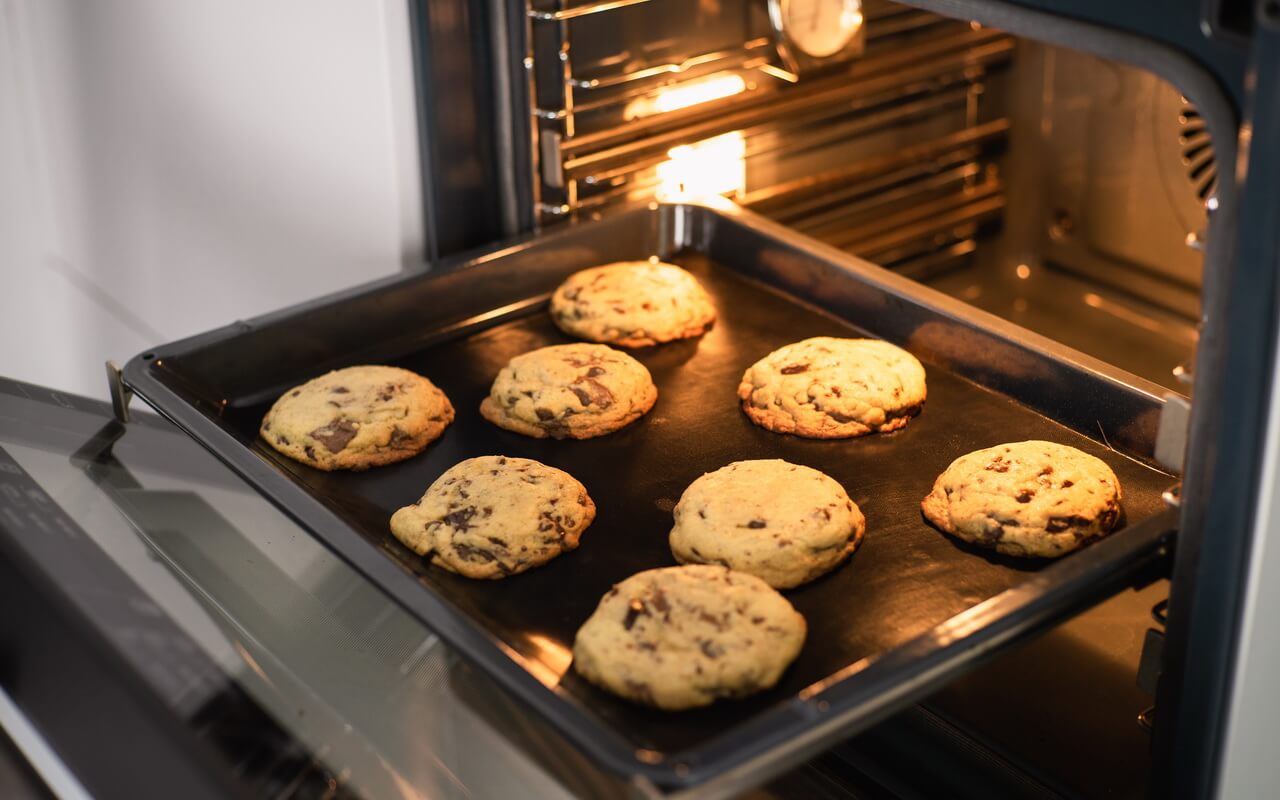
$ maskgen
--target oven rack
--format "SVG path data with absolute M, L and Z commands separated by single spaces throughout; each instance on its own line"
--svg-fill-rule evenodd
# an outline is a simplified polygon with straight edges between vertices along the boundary
M 869 14 L 869 53 L 848 74 L 814 79 L 787 86 L 774 70 L 750 81 L 741 94 L 687 108 L 589 130 L 582 121 L 640 97 L 653 96 L 673 83 L 672 78 L 693 79 L 731 66 L 736 69 L 767 67 L 767 39 L 747 40 L 740 51 L 723 51 L 609 75 L 596 70 L 589 78 L 576 73 L 571 58 L 570 17 L 553 20 L 530 6 L 530 29 L 538 20 L 558 23 L 557 82 L 550 91 L 560 101 L 554 108 L 538 102 L 548 96 L 548 87 L 538 85 L 537 37 L 531 31 L 526 66 L 530 76 L 536 199 L 543 222 L 582 211 L 595 211 L 654 192 L 660 183 L 648 172 L 668 158 L 669 148 L 741 129 L 747 141 L 746 159 L 766 154 L 781 158 L 884 126 L 962 105 L 975 105 L 986 71 L 1007 62 L 1013 49 L 1012 39 L 997 31 L 944 22 L 920 11 Z M 918 37 L 895 47 L 875 47 L 875 40 L 930 28 L 941 34 Z M 753 140 L 789 128 L 792 135 L 765 145 Z M 626 7 L 607 5 L 593 6 L 595 14 Z M 875 24 L 882 19 L 888 31 L 876 32 Z M 605 94 L 582 101 L 582 95 Z

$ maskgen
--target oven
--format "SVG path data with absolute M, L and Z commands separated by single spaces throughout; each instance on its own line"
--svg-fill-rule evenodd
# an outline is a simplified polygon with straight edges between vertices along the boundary
M 1158 16 L 1122 3 L 841 0 L 425 0 L 411 3 L 427 262 L 400 275 L 152 349 L 109 371 L 115 414 L 72 461 L 109 491 L 155 555 L 214 606 L 220 546 L 247 558 L 253 548 L 214 523 L 203 540 L 168 536 L 128 475 L 129 440 L 161 436 L 128 412 L 144 400 L 306 532 L 308 547 L 448 647 L 429 668 L 485 727 L 484 749 L 518 748 L 573 794 L 655 796 L 1147 796 L 1248 794 L 1266 774 L 1267 650 L 1265 574 L 1276 447 L 1272 395 L 1280 174 L 1273 145 L 1280 130 L 1280 10 L 1267 3 L 1173 3 Z M 556 443 L 519 453 L 569 465 L 623 513 L 609 524 L 629 533 L 660 525 L 687 479 L 740 452 L 786 453 L 844 470 L 899 504 L 937 474 L 938 441 L 997 444 L 1005 434 L 1069 440 L 1125 469 L 1127 524 L 1111 537 L 1054 563 L 1027 566 L 955 550 L 914 518 L 882 525 L 900 546 L 866 551 L 857 587 L 827 582 L 796 599 L 823 637 L 777 693 L 723 712 L 664 718 L 598 695 L 571 674 L 566 643 L 589 594 L 655 560 L 650 550 L 595 548 L 589 577 L 562 570 L 498 593 L 429 574 L 382 529 L 384 506 L 460 458 L 517 446 L 471 420 L 419 467 L 344 480 L 289 465 L 255 442 L 257 419 L 280 389 L 327 369 L 373 360 L 419 367 L 464 398 L 463 415 L 505 357 L 557 339 L 543 312 L 550 289 L 572 271 L 609 260 L 655 258 L 681 263 L 707 282 L 725 313 L 705 342 L 646 353 L 662 387 L 661 428 L 570 453 Z M 886 338 L 921 356 L 938 388 L 914 432 L 932 438 L 816 450 L 744 439 L 738 415 L 716 416 L 716 382 L 783 341 L 845 330 Z M 221 607 L 255 682 L 301 696 L 319 691 L 284 663 L 269 664 L 270 643 Z M 406 774 L 389 755 L 371 769 L 378 779 L 350 792 L 449 793 L 468 782 L 448 766 Z M 326 748 L 367 720 L 356 693 L 326 706 Z M 352 775 L 316 756 L 293 787 L 342 786 Z M 418 653 L 405 673 L 421 669 L 420 640 L 408 635 L 386 649 Z M 346 642 L 334 652 L 351 669 L 368 667 Z M 317 605 L 280 588 L 281 603 Z M 284 578 L 255 574 L 260 586 L 286 586 Z M 410 742 L 438 749 L 449 734 Z

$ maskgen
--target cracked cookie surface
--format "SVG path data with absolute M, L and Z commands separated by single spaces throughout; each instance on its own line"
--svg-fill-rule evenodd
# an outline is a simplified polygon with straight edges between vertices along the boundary
M 669 711 L 707 705 L 720 698 L 745 696 L 772 687 L 801 650 L 806 634 L 806 622 L 784 597 L 757 577 L 718 566 L 694 565 L 650 570 L 633 575 L 612 588 L 602 599 L 594 613 L 579 630 L 575 639 L 573 667 L 588 680 L 621 697 Z
M 439 436 L 454 418 L 454 410 L 446 395 L 429 380 L 410 371 L 390 366 L 355 366 L 333 371 L 286 391 L 266 414 L 260 427 L 260 435 L 271 447 L 288 457 L 318 469 L 329 471 L 341 469 L 362 470 L 415 456 Z
M 657 390 L 647 369 L 628 354 L 600 344 L 578 343 L 545 347 L 514 357 L 498 374 L 480 408 L 481 414 L 496 425 L 528 436 L 583 439 L 608 434 L 632 423 L 652 408 L 657 398 Z
M 1010 555 L 1052 558 L 1064 555 L 1114 530 L 1121 515 L 1121 486 L 1112 469 L 1099 459 L 1070 446 L 1036 440 L 1004 444 L 976 451 L 956 459 L 937 479 L 932 490 L 921 503 L 924 516 L 938 528 L 960 539 Z
M 615 263 L 583 270 L 573 274 L 556 289 L 550 301 L 550 312 L 556 325 L 567 334 L 583 339 L 629 347 L 642 347 L 700 335 L 715 321 L 716 311 L 709 295 L 693 275 L 675 265 L 661 262 L 636 261 Z
M 757 576 L 776 588 L 791 588 L 814 579 L 838 566 L 856 550 L 865 532 L 865 517 L 838 482 L 818 470 L 777 459 L 735 462 L 698 478 L 685 490 L 674 509 L 674 524 L 669 540 L 673 555 L 681 564 L 714 563 Z
M 567 473 L 533 460 L 502 456 L 485 456 L 465 460 L 446 471 L 428 488 L 418 503 L 398 509 L 389 521 L 392 534 L 414 552 L 429 558 L 433 564 L 472 579 L 494 579 L 507 577 L 541 565 L 578 546 L 581 535 L 594 519 L 596 508 L 583 485 Z
M 737 390 L 744 411 L 754 423 L 771 431 L 813 438 L 847 438 L 878 432 L 888 432 L 905 426 L 910 418 L 919 413 L 926 398 L 925 369 L 909 352 L 882 340 L 817 337 L 787 345 L 767 355 L 746 371 Z

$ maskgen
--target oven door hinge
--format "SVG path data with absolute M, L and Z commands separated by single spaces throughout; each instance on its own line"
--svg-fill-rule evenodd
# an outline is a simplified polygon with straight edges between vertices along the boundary
M 129 422 L 129 404 L 133 396 L 133 391 L 123 383 L 121 368 L 112 360 L 107 360 L 105 364 L 110 394 L 114 415 L 117 421 L 124 424 Z

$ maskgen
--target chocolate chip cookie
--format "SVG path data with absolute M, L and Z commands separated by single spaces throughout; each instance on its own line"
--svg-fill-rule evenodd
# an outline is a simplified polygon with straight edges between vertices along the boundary
M 811 468 L 774 459 L 736 462 L 696 479 L 685 491 L 674 509 L 675 523 L 668 540 L 675 559 L 683 564 L 714 563 L 759 577 L 775 588 L 790 588 L 807 582 L 835 568 L 856 550 L 866 529 L 863 514 L 836 480 Z
M 1010 555 L 1051 558 L 1061 556 L 1111 532 L 1121 515 L 1121 488 L 1115 473 L 1101 460 L 1070 446 L 1044 441 L 1023 441 L 975 451 L 956 459 L 937 479 L 931 492 L 921 503 L 924 516 L 938 528 L 960 539 Z
M 588 340 L 629 347 L 642 347 L 700 335 L 714 322 L 716 311 L 707 292 L 691 274 L 676 265 L 660 262 L 634 261 L 615 263 L 583 270 L 570 276 L 552 295 L 549 308 L 555 324 L 569 335 Z
M 595 517 L 595 506 L 582 484 L 565 472 L 528 459 L 500 456 L 486 456 L 464 460 L 441 475 L 415 504 L 399 509 L 390 520 L 391 532 L 411 550 L 430 559 L 434 564 L 472 579 L 495 579 L 514 575 L 540 565 L 578 546 L 580 537 Z
M 575 639 L 573 668 L 587 680 L 625 698 L 669 711 L 707 705 L 720 698 L 745 696 L 773 686 L 800 651 L 806 635 L 806 622 L 784 597 L 758 578 L 718 566 L 694 565 L 650 570 L 636 574 L 611 588 L 593 614 L 579 630 Z
M 357 366 L 333 371 L 287 391 L 275 403 L 261 422 L 260 435 L 271 447 L 290 458 L 322 470 L 362 470 L 411 458 L 440 436 L 454 417 L 454 409 L 445 394 L 427 379 L 407 370 L 386 366 Z
M 534 437 L 586 439 L 611 433 L 633 422 L 652 408 L 657 399 L 657 389 L 645 367 L 629 355 L 600 344 L 579 343 L 544 347 L 515 357 L 498 374 L 487 397 L 481 403 L 480 412 L 487 420 L 503 428 Z
M 906 351 L 881 340 L 816 337 L 785 346 L 762 358 L 746 371 L 737 390 L 744 411 L 754 423 L 772 431 L 812 438 L 845 438 L 900 429 L 921 410 L 926 398 L 925 370 L 918 360 Z

